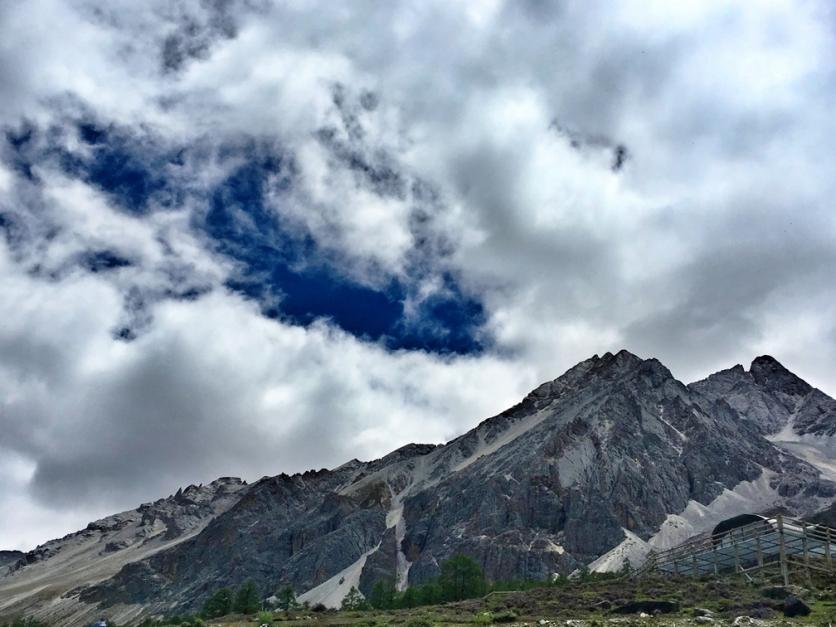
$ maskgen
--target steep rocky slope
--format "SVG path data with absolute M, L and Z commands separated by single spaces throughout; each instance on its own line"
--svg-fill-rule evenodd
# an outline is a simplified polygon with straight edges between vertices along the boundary
M 9 550 L 0 551 L 0 571 L 6 567 L 15 564 L 19 560 L 24 557 L 24 553 L 20 551 Z
M 665 548 L 733 514 L 782 506 L 800 515 L 828 507 L 836 494 L 836 486 L 815 467 L 767 439 L 790 425 L 827 434 L 836 421 L 817 391 L 763 357 L 757 360 L 748 374 L 737 367 L 691 386 L 680 384 L 662 364 L 623 351 L 583 361 L 560 377 L 536 388 L 520 403 L 445 445 L 409 445 L 373 462 L 351 461 L 336 469 L 266 478 L 236 493 L 228 509 L 213 515 L 202 530 L 148 555 L 124 562 L 120 571 L 93 584 L 83 580 L 56 606 L 20 603 L 68 619 L 106 609 L 119 620 L 149 613 L 196 610 L 212 590 L 253 577 L 265 597 L 288 582 L 308 601 L 337 605 L 352 585 L 366 591 L 380 578 L 391 577 L 401 586 L 422 582 L 438 573 L 440 563 L 458 551 L 474 556 L 492 578 L 537 577 L 568 573 L 586 563 L 603 570 L 621 567 L 625 558 L 638 562 L 651 548 Z M 15 584 L 31 565 L 0 579 L 0 591 Z M 807 403 L 825 407 L 825 411 L 803 410 Z
M 224 512 L 246 492 L 247 485 L 238 478 L 221 478 L 205 486 L 190 486 L 172 496 L 91 523 L 83 530 L 60 539 L 50 541 L 26 553 L 16 553 L 14 561 L 8 560 L 6 576 L 0 576 L 0 617 L 23 611 L 52 619 L 59 617 L 63 625 L 81 624 L 95 613 L 95 608 L 77 602 L 77 590 L 113 576 L 126 564 L 149 556 L 159 551 L 172 547 L 197 534 L 215 517 Z
M 814 465 L 829 479 L 836 480 L 836 401 L 799 378 L 770 356 L 761 356 L 753 361 L 748 372 L 740 365 L 717 373 L 701 381 L 691 384 L 690 388 L 711 399 L 725 401 L 760 430 L 767 438 L 784 449 Z
M 760 356 L 753 361 L 748 372 L 741 365 L 716 373 L 701 381 L 690 384 L 690 388 L 712 399 L 725 401 L 742 416 L 757 425 L 765 435 L 775 435 L 783 430 L 798 436 L 830 437 L 836 435 L 836 401 L 796 376 L 771 356 Z

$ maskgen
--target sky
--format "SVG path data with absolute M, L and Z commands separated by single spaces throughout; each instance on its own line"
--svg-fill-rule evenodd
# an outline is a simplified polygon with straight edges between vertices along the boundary
M 23 549 L 86 526 L 89 521 L 224 475 L 247 478 L 335 466 L 353 458 L 372 459 L 408 442 L 444 442 L 518 401 L 531 389 L 591 355 L 625 348 L 643 357 L 657 357 L 686 383 L 766 353 L 830 395 L 836 395 L 836 13 L 830 0 L 669 1 L 423 0 L 418 1 L 122 0 L 0 0 L 0 512 L 0 549 Z

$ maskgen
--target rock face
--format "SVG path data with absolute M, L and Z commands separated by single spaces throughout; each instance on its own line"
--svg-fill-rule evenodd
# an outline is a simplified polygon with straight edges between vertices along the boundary
M 711 399 L 725 401 L 742 416 L 756 425 L 766 435 L 774 435 L 786 429 L 788 435 L 828 437 L 836 434 L 836 401 L 793 374 L 771 356 L 760 356 L 753 361 L 748 372 L 739 365 L 712 375 L 705 379 L 691 384 L 690 388 Z
M 726 402 L 742 417 L 757 427 L 762 434 L 785 450 L 817 467 L 828 478 L 836 481 L 836 401 L 793 374 L 771 356 L 760 356 L 753 361 L 748 372 L 739 365 L 712 375 L 688 386 L 709 399 Z
M 13 565 L 23 557 L 24 557 L 24 553 L 20 551 L 14 551 L 5 550 L 0 552 L 0 572 L 6 567 Z
M 17 555 L 15 561 L 0 569 L 0 616 L 13 615 L 24 612 L 62 624 L 84 624 L 95 617 L 96 607 L 77 603 L 76 590 L 111 577 L 123 566 L 172 547 L 200 532 L 210 520 L 224 512 L 247 491 L 246 483 L 236 478 L 221 478 L 205 486 L 190 486 L 169 497 L 91 523 L 83 530 L 46 543 L 27 553 L 9 552 Z M 8 568 L 6 576 L 2 576 L 3 568 Z
M 169 544 L 120 563 L 120 571 L 77 583 L 63 598 L 61 621 L 105 610 L 118 621 L 149 613 L 195 611 L 213 590 L 253 578 L 265 598 L 288 583 L 308 601 L 336 605 L 352 585 L 367 593 L 378 579 L 389 577 L 400 587 L 420 583 L 439 573 L 439 564 L 459 551 L 475 557 L 490 578 L 543 578 L 591 563 L 598 569 L 620 568 L 625 558 L 638 561 L 649 547 L 665 548 L 732 515 L 781 507 L 803 516 L 831 504 L 836 487 L 816 468 L 768 439 L 791 425 L 806 436 L 834 432 L 833 401 L 791 374 L 771 358 L 758 358 L 748 373 L 738 366 L 690 386 L 679 383 L 661 363 L 622 351 L 583 361 L 555 380 L 542 384 L 518 404 L 445 445 L 409 445 L 371 463 L 353 460 L 336 469 L 269 478 L 228 493 L 228 502 L 185 531 L 178 516 L 153 515 L 174 535 Z M 136 513 L 130 514 L 131 532 L 94 530 L 101 555 L 123 554 L 135 545 Z M 0 580 L 0 596 L 38 562 L 55 563 L 62 549 L 34 559 Z M 56 614 L 55 603 L 42 611 Z

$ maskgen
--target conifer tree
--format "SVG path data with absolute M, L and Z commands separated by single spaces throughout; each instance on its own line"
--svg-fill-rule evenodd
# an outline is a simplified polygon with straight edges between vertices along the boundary
M 256 585 L 252 579 L 247 579 L 240 587 L 237 592 L 233 606 L 235 612 L 243 614 L 252 614 L 256 612 L 260 609 L 260 599 Z

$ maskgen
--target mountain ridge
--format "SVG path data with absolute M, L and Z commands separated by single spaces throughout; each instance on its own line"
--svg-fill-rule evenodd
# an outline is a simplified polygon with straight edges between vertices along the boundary
M 490 578 L 543 578 L 591 564 L 604 570 L 621 566 L 619 561 L 685 537 L 734 507 L 734 501 L 765 509 L 777 505 L 805 515 L 828 506 L 836 496 L 836 485 L 817 467 L 770 438 L 803 418 L 801 438 L 827 438 L 836 419 L 814 389 L 771 358 L 757 357 L 748 373 L 739 365 L 685 386 L 661 362 L 621 351 L 583 360 L 553 380 L 540 384 L 519 402 L 443 445 L 409 444 L 369 463 L 353 459 L 333 469 L 267 477 L 236 491 L 229 507 L 211 517 L 195 534 L 151 554 L 126 562 L 111 576 L 66 590 L 66 611 L 78 616 L 107 607 L 123 620 L 148 613 L 196 609 L 214 588 L 254 578 L 265 595 L 283 585 L 292 584 L 306 600 L 336 605 L 353 584 L 366 593 L 378 578 L 392 577 L 399 587 L 422 582 L 438 573 L 438 564 L 456 551 L 476 557 Z M 20 574 L 10 573 L 0 579 L 0 592 Z M 807 405 L 824 408 L 814 415 Z

